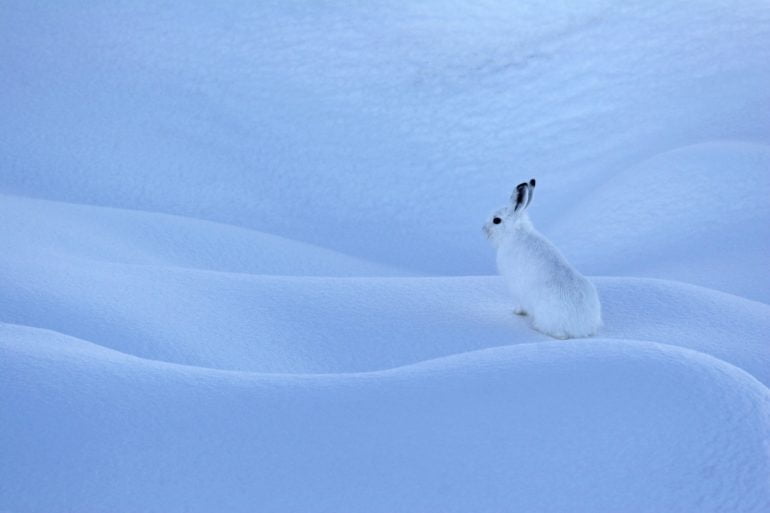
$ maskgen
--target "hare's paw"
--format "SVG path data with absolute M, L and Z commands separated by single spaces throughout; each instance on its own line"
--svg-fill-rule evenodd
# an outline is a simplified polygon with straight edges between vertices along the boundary
M 547 336 L 560 340 L 566 340 L 574 337 L 563 329 L 557 328 L 547 328 L 540 325 L 533 318 L 533 322 L 531 324 L 531 328 L 536 331 Z

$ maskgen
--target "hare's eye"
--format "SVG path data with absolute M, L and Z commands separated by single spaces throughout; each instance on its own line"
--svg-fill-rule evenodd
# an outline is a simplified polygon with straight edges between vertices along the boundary
M 493 219 L 493 223 L 496 224 L 500 224 L 502 220 L 498 217 L 494 217 Z

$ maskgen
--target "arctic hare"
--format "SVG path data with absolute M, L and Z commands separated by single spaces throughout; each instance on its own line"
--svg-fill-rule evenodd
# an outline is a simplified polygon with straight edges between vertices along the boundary
M 560 252 L 533 227 L 526 210 L 532 199 L 536 181 L 532 179 L 518 185 L 511 196 L 511 205 L 496 212 L 484 226 L 483 230 L 493 246 L 497 248 L 497 264 L 499 271 L 505 278 L 516 302 L 515 314 L 530 316 L 532 328 L 545 334 L 561 339 L 591 336 L 601 327 L 601 307 L 596 290 L 590 282 L 569 264 Z

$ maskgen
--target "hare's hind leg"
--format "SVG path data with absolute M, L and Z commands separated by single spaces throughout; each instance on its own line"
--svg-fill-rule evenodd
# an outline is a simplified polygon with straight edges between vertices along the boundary
M 541 326 L 543 325 L 538 324 L 537 319 L 532 318 L 530 324 L 531 329 L 547 336 L 557 339 L 561 340 L 565 340 L 569 339 L 573 337 L 562 328 L 552 327 L 548 328 Z
M 567 340 L 573 338 L 568 334 L 562 331 L 554 332 L 549 331 L 538 327 L 535 325 L 531 325 L 532 329 L 540 333 L 555 339 L 562 340 Z

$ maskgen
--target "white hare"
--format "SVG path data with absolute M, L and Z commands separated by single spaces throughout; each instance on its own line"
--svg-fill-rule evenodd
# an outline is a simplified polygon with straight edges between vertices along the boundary
M 497 264 L 499 271 L 505 278 L 516 302 L 515 314 L 530 316 L 532 328 L 545 334 L 561 339 L 591 336 L 601 327 L 601 308 L 595 286 L 570 265 L 556 247 L 535 230 L 526 211 L 532 199 L 536 181 L 532 179 L 517 186 L 511 197 L 511 205 L 496 212 L 484 226 L 483 230 L 493 246 L 497 248 Z

